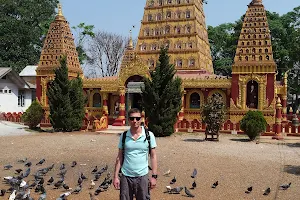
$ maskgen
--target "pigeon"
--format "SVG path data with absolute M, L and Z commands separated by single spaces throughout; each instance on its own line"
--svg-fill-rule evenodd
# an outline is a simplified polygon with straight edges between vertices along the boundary
M 216 188 L 218 186 L 218 182 L 217 180 L 214 184 L 213 182 L 212 188 Z
M 191 189 L 197 188 L 196 187 L 197 185 L 195 181 L 192 183 L 192 188 Z
M 0 194 L 0 196 L 4 196 L 6 192 L 6 190 L 5 189 L 1 189 Z
M 169 193 L 171 190 L 172 189 L 171 186 L 166 186 L 167 191 L 164 193 Z
M 65 164 L 64 163 L 60 166 L 60 170 L 64 170 L 65 168 Z
M 62 194 L 61 193 L 60 198 L 64 199 L 72 194 L 70 193 L 72 192 L 67 192 Z
M 163 172 L 163 176 L 169 176 L 171 172 L 170 168 L 169 170 L 164 173 Z
M 81 185 L 83 181 L 83 180 L 80 176 L 78 179 L 78 185 Z
M 248 190 L 244 192 L 248 194 L 253 190 L 253 187 L 251 186 L 246 189 Z
M 169 193 L 172 194 L 180 194 L 181 190 L 182 192 L 183 187 L 174 187 L 176 188 L 172 188 Z
M 38 183 L 39 185 L 43 185 L 44 183 L 44 178 L 41 178 L 39 182 Z
M 27 162 L 26 164 L 25 162 L 25 167 L 30 167 L 32 164 L 32 162 Z
M 56 189 L 60 188 L 63 184 L 63 182 L 59 181 L 55 183 L 54 186 Z
M 20 184 L 20 188 L 23 188 L 26 184 L 26 183 L 23 179 L 22 182 Z
M 174 184 L 176 181 L 176 177 L 174 176 L 175 177 L 171 180 L 170 184 Z
M 185 192 L 188 197 L 196 197 L 192 194 L 191 194 L 189 190 L 185 187 L 183 188 L 185 188 Z
M 90 199 L 91 200 L 99 200 L 90 192 L 89 191 Z
M 27 157 L 26 157 L 22 159 L 19 159 L 18 162 L 20 163 L 25 163 L 27 161 Z
M 23 175 L 24 177 L 28 177 L 30 173 L 31 169 L 29 168 L 28 168 Z
M 194 169 L 192 174 L 191 177 L 191 178 L 195 178 L 197 174 L 197 169 Z
M 291 186 L 291 182 L 288 184 L 283 184 L 279 186 L 279 189 L 282 190 L 286 190 Z
M 54 162 L 52 165 L 48 167 L 48 170 L 51 171 L 54 167 Z
M 95 173 L 95 177 L 94 181 L 98 181 L 101 175 L 97 173 L 96 175 Z
M 4 168 L 5 170 L 9 170 L 14 166 L 10 165 L 5 165 Z
M 52 176 L 47 182 L 48 184 L 46 185 L 50 185 L 54 182 L 54 178 Z
M 92 173 L 96 173 L 98 171 L 98 167 L 96 165 L 95 167 L 92 171 Z
M 63 188 L 66 190 L 71 190 L 73 188 L 70 188 L 67 184 L 63 184 Z
M 43 195 L 42 193 L 38 199 L 39 200 L 46 200 L 46 192 L 43 193 Z
M 81 191 L 82 187 L 82 185 L 78 185 L 72 192 L 72 193 L 76 193 L 77 194 Z
M 41 159 L 36 165 L 42 165 L 45 161 L 45 159 Z
M 95 185 L 95 183 L 92 179 L 90 185 L 90 189 L 93 189 Z
M 15 200 L 16 194 L 16 190 L 14 190 L 11 195 L 10 194 L 9 200 Z
M 16 174 L 19 174 L 24 170 L 20 169 L 19 169 L 14 170 L 18 173 Z
M 264 191 L 263 195 L 267 196 L 268 195 L 270 194 L 271 190 L 269 187 Z
M 86 180 L 88 178 L 85 176 L 84 175 L 81 171 L 81 173 L 80 177 L 84 180 Z
M 33 182 L 30 186 L 29 184 L 29 188 L 34 188 L 37 184 L 37 182 Z
M 73 161 L 71 166 L 72 168 L 76 166 L 77 164 L 77 162 L 75 161 Z

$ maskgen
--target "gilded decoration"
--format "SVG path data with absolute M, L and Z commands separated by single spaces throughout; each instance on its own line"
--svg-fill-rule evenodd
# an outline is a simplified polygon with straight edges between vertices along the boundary
M 223 91 L 219 89 L 215 89 L 211 91 L 208 93 L 208 98 L 217 93 L 221 95 L 222 99 L 223 99 L 224 105 L 227 105 L 227 99 L 226 101 L 227 97 L 224 91 Z
M 258 103 L 258 110 L 263 110 L 265 104 L 266 105 L 267 98 L 266 97 L 266 90 L 267 76 L 265 75 L 257 75 L 252 74 L 250 75 L 240 75 L 239 78 L 239 98 L 238 102 L 239 102 L 243 110 L 248 110 L 247 105 L 246 107 L 247 91 L 247 86 L 248 82 L 252 80 L 257 82 L 258 84 L 258 96 L 259 94 Z
M 196 108 L 197 109 L 193 108 L 190 108 L 190 98 L 193 93 L 195 93 L 199 94 L 200 98 L 200 107 L 203 105 L 204 105 L 205 101 L 204 96 L 201 90 L 194 89 L 192 90 L 188 90 L 186 96 L 185 107 L 190 110 L 199 110 L 201 109 L 199 108 L 200 109 Z
M 40 102 L 42 106 L 48 106 L 47 101 L 47 88 L 48 88 L 47 86 L 50 81 L 54 80 L 54 76 L 47 76 L 49 77 L 41 78 L 41 85 L 42 93 L 41 100 Z
M 101 108 L 90 107 L 86 107 L 86 109 L 88 113 L 89 116 L 94 116 L 98 117 L 102 116 L 103 112 L 103 109 Z
M 132 62 L 125 67 L 122 67 L 119 74 L 120 74 L 119 77 L 118 82 L 119 80 L 119 86 L 125 86 L 126 81 L 132 76 L 136 75 L 140 75 L 140 76 L 150 78 L 149 69 L 137 56 Z
M 187 121 L 191 121 L 195 119 L 202 121 L 201 120 L 201 112 L 200 110 L 190 109 L 185 109 L 184 116 L 184 117 Z
M 214 77 L 209 77 L 209 76 L 206 78 L 197 79 L 191 78 L 186 78 L 182 79 L 183 84 L 184 88 L 225 88 L 230 89 L 232 84 L 231 82 L 231 78 L 214 79 L 216 78 Z
M 101 89 L 102 92 L 105 92 L 110 93 L 108 92 L 114 93 L 112 92 L 117 92 L 118 90 L 119 85 L 115 83 L 119 80 L 118 79 L 117 77 L 105 77 L 103 78 L 87 79 L 83 79 L 83 88 L 88 88 L 92 89 L 96 88 Z

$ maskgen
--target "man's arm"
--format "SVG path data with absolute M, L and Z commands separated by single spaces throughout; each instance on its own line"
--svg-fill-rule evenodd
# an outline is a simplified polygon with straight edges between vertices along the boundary
M 121 149 L 120 148 L 117 156 L 115 165 L 114 178 L 113 183 L 115 188 L 117 189 L 121 188 L 120 187 L 119 172 L 121 168 L 121 164 L 123 163 L 123 150 Z
M 152 147 L 150 156 L 152 171 L 152 175 L 157 175 L 157 157 L 156 150 L 157 149 L 153 148 Z M 153 189 L 156 185 L 156 179 L 152 177 L 150 178 L 151 188 Z

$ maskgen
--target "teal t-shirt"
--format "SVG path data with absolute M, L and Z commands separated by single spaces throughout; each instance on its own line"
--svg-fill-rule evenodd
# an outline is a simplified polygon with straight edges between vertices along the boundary
M 149 145 L 148 141 L 146 138 L 144 127 L 142 127 L 142 133 L 136 141 L 133 139 L 130 131 L 129 129 L 126 133 L 125 145 L 125 152 L 123 164 L 121 170 L 122 174 L 126 175 L 124 176 L 135 177 L 143 176 L 147 174 L 148 174 L 148 165 Z M 149 131 L 150 139 L 150 144 L 151 148 L 155 148 L 157 145 L 155 139 L 155 137 L 153 133 Z M 121 134 L 118 147 L 120 149 L 122 149 L 122 140 L 123 134 Z

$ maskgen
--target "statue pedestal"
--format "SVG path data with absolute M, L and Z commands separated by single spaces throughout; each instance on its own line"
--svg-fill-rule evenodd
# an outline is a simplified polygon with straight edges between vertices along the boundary
M 117 118 L 112 125 L 113 126 L 125 126 L 125 119 L 123 119 Z

